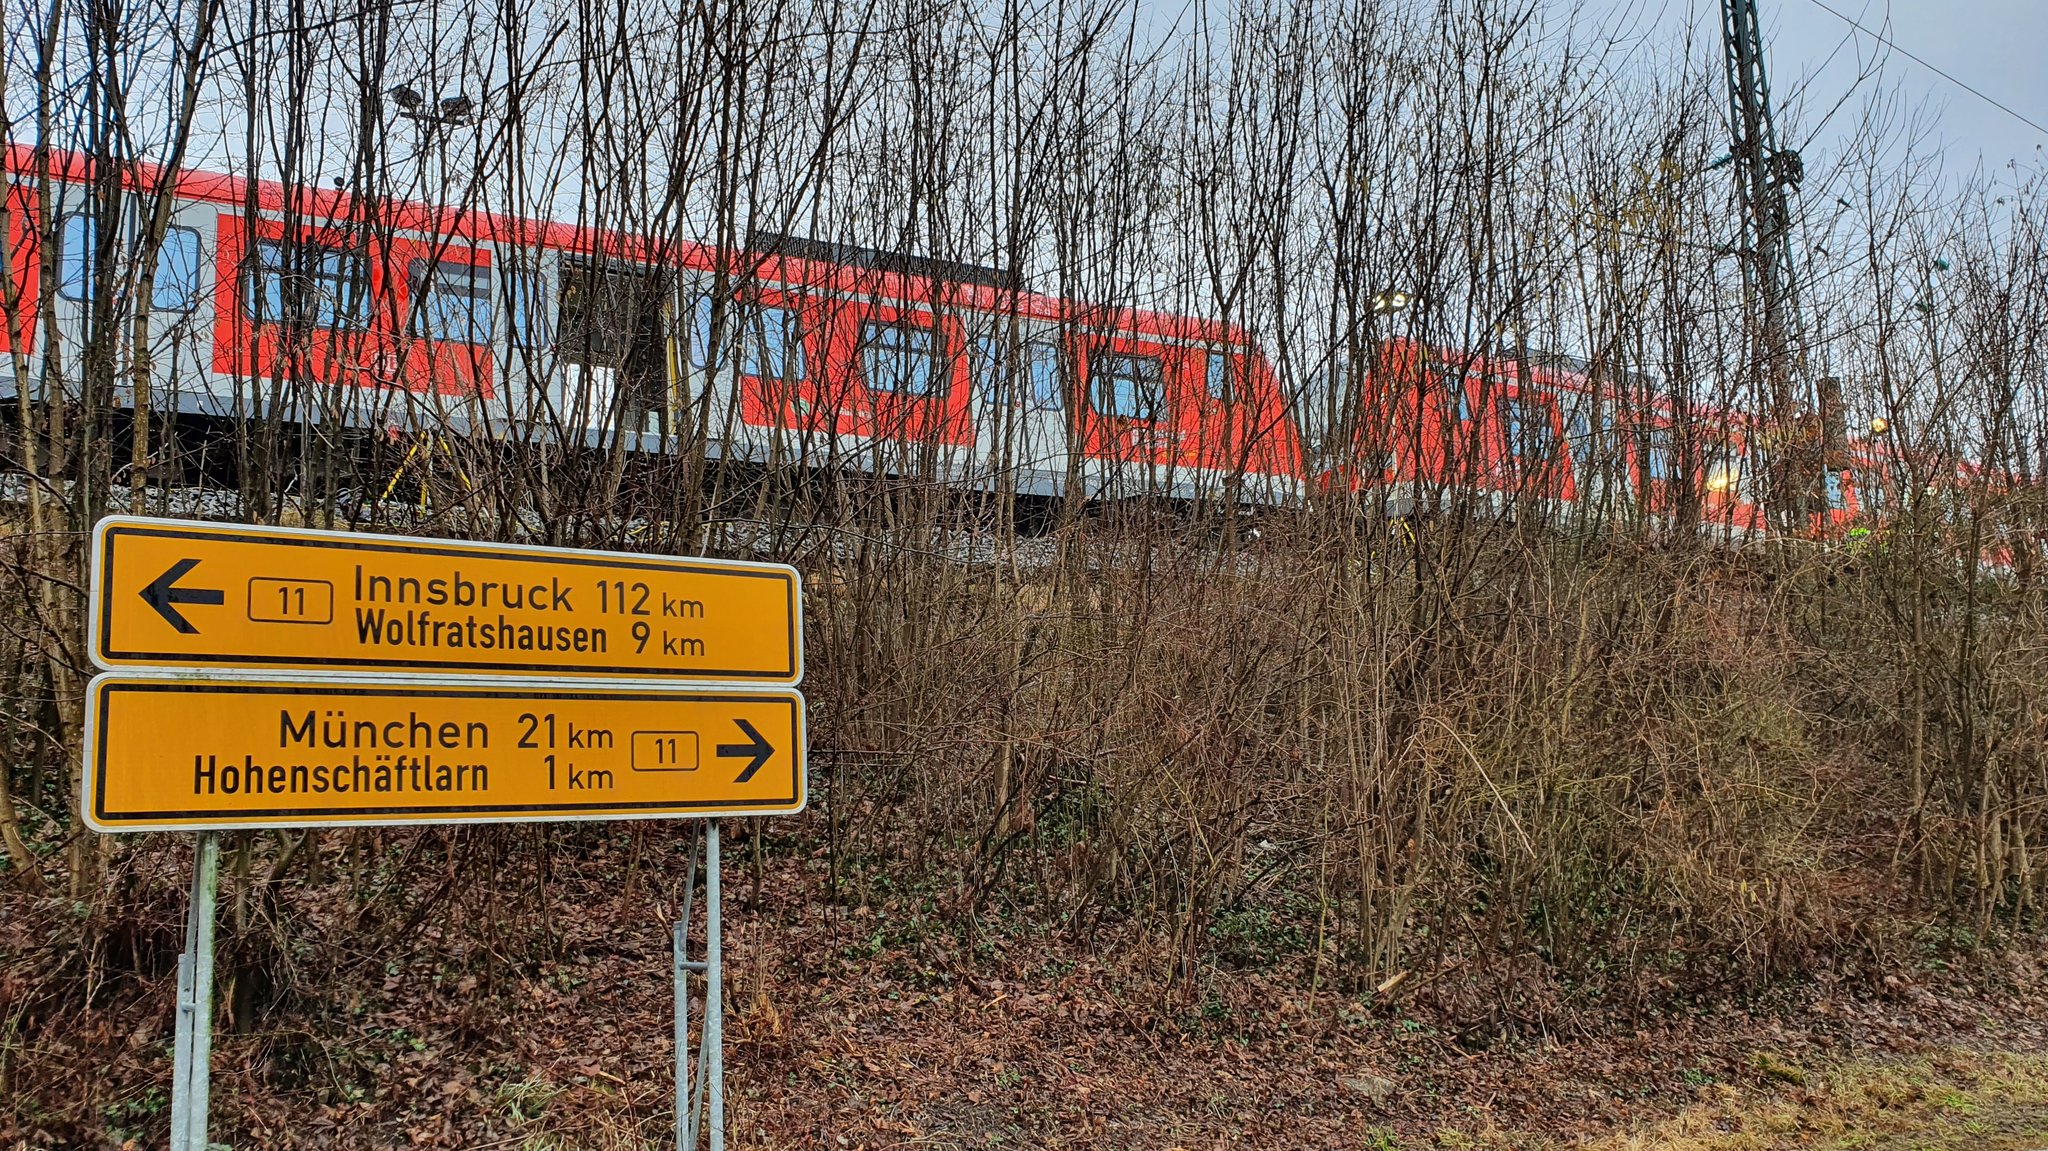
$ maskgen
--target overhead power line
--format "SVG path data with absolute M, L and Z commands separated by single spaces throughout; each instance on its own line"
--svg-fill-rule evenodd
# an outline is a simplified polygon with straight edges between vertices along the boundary
M 1870 36 L 1883 46 L 1904 56 L 2044 135 L 2048 135 L 2047 127 L 1911 51 L 1904 48 L 1885 36 L 1865 26 L 1822 0 L 1811 0 L 1816 6 L 1843 21 L 1856 30 Z

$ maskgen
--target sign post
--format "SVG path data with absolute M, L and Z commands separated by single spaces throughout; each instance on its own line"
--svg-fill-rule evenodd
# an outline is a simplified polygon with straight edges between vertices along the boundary
M 711 1151 L 723 1151 L 722 945 L 719 816 L 794 814 L 807 802 L 799 575 L 781 565 L 110 516 L 95 532 L 90 621 L 93 659 L 104 671 L 91 682 L 81 780 L 82 818 L 98 832 L 189 830 L 199 832 L 185 951 L 180 959 L 171 1131 L 172 1151 L 206 1151 L 218 834 L 221 829 L 703 817 L 705 958 L 687 958 L 696 847 L 674 943 L 677 1139 L 696 1151 L 702 1122 Z M 688 978 L 706 980 L 694 1092 L 688 1064 Z
M 217 832 L 203 832 L 197 838 L 192 896 L 188 914 L 185 948 L 179 958 L 170 1145 L 173 1151 L 206 1151 L 209 1145 L 207 1125 L 210 1072 L 211 1005 L 215 908 L 218 886 L 219 845 Z
M 708 1126 L 710 1151 L 723 1151 L 722 958 L 719 823 L 710 819 L 693 839 L 689 852 L 681 913 L 672 930 L 675 1015 L 674 1036 L 676 1066 L 674 1127 L 677 1148 L 697 1151 L 700 1132 Z M 700 846 L 706 861 L 706 955 L 702 961 L 688 959 L 688 930 L 694 896 L 696 867 Z M 692 1091 L 688 1037 L 688 975 L 701 974 L 705 981 L 706 1013 L 697 1053 L 696 1091 Z
M 697 857 L 702 834 L 693 835 L 685 867 L 685 878 L 678 918 L 672 926 L 672 975 L 674 1006 L 673 1049 L 676 1067 L 674 1082 L 674 1132 L 677 1149 L 696 1150 L 696 1118 L 690 1087 L 688 1028 L 688 976 L 693 971 L 702 971 L 705 965 L 688 960 L 688 928 L 694 896 Z
M 705 1013 L 700 1040 L 707 1066 L 705 1077 L 709 1133 L 709 1151 L 723 1151 L 724 1139 L 723 1045 L 722 1040 L 723 1001 L 719 823 L 715 819 L 707 824 L 705 840 L 706 860 L 706 970 Z

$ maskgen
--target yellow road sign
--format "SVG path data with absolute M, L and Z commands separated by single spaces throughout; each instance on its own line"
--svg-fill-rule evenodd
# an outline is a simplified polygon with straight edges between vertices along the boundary
M 123 517 L 103 520 L 96 533 L 91 604 L 94 661 L 107 670 L 154 666 L 359 673 L 377 671 L 667 679 L 795 685 L 802 677 L 799 575 L 783 565 Z
M 558 820 L 787 814 L 802 810 L 806 796 L 804 702 L 795 690 L 637 690 L 390 682 L 207 680 L 104 674 L 92 681 L 82 793 L 87 821 L 98 831 Z

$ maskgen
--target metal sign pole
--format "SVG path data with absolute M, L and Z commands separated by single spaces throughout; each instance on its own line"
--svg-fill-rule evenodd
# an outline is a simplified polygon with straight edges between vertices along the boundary
M 700 1135 L 708 1125 L 710 1151 L 724 1151 L 722 956 L 719 823 L 708 820 L 694 836 L 689 852 L 680 919 L 672 928 L 675 1011 L 674 1037 L 676 1057 L 675 1132 L 678 1151 L 697 1151 Z M 706 947 L 703 961 L 688 960 L 687 935 L 693 906 L 699 842 L 704 852 L 706 879 Z M 690 1071 L 691 1053 L 688 1044 L 688 977 L 692 972 L 705 976 L 705 1013 L 695 1055 L 698 1065 L 694 1082 Z
M 691 1092 L 689 1033 L 688 1029 L 689 973 L 702 971 L 705 964 L 688 960 L 688 930 L 693 908 L 698 856 L 703 836 L 702 828 L 693 828 L 679 917 L 673 928 L 673 973 L 675 1012 L 674 1034 L 675 1076 L 675 1137 L 678 1151 L 696 1151 L 698 1144 L 698 1099 Z
M 213 965 L 213 940 L 218 879 L 219 844 L 216 832 L 203 832 L 198 835 L 185 949 L 179 958 L 178 995 L 175 1027 L 170 1144 L 171 1151 L 208 1151 L 208 1124 Z
M 715 819 L 706 822 L 706 1000 L 702 1039 L 706 1065 L 705 1078 L 709 1131 L 709 1151 L 724 1151 L 724 1101 L 722 1031 L 723 1008 L 719 822 Z

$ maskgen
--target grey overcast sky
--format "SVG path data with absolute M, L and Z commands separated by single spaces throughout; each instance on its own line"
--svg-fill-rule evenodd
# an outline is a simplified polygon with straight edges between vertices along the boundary
M 2048 0 L 1756 0 L 1765 31 L 1774 100 L 1798 102 L 1809 139 L 1787 141 L 1830 152 L 1855 125 L 1867 94 L 1894 90 L 1908 110 L 1919 110 L 1944 154 L 1944 170 L 1955 176 L 2016 161 L 2023 172 L 2048 167 L 2048 134 L 2022 120 L 2048 126 Z M 1634 30 L 1654 40 L 1681 36 L 1689 25 L 1700 43 L 1719 49 L 1719 0 L 1584 0 L 1583 14 L 1613 30 Z M 1816 132 L 1821 117 L 1853 88 L 1852 101 Z M 1856 88 L 1859 73 L 1875 68 L 1875 73 Z

